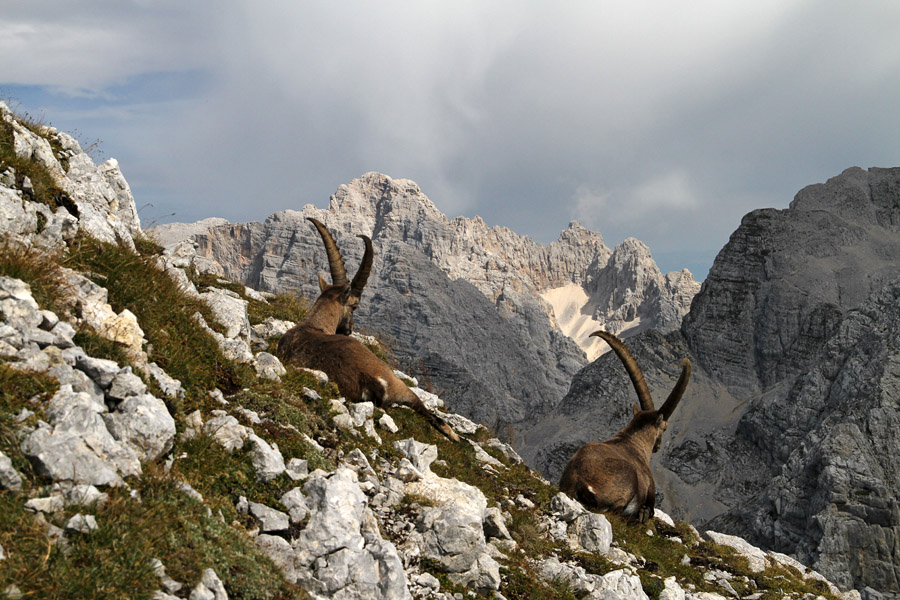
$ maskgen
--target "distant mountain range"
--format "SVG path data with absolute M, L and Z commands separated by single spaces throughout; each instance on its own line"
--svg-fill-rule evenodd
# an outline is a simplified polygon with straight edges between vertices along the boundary
M 275 213 L 262 223 L 231 224 L 217 218 L 189 225 L 171 224 L 154 228 L 155 235 L 167 246 L 190 238 L 196 245 L 197 265 L 264 291 L 298 291 L 311 296 L 317 293 L 315 271 L 327 271 L 320 239 L 305 218 L 318 217 L 334 232 L 350 269 L 354 269 L 363 251 L 356 234 L 371 235 L 376 251 L 375 266 L 356 321 L 389 337 L 403 367 L 439 390 L 453 409 L 489 425 L 521 427 L 554 406 L 566 392 L 574 374 L 601 351 L 596 339 L 586 337 L 599 327 L 626 334 L 649 328 L 668 330 L 677 328 L 699 286 L 687 270 L 662 275 L 644 244 L 631 238 L 611 251 L 598 234 L 573 221 L 554 243 L 544 246 L 502 227 L 489 227 L 479 217 L 447 219 L 412 181 L 371 172 L 337 189 L 326 210 L 311 206 Z

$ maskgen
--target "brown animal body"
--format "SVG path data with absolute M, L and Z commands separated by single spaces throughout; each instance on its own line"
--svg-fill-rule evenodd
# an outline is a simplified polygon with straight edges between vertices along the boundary
M 618 512 L 643 522 L 652 517 L 655 506 L 656 489 L 649 463 L 652 453 L 658 451 L 668 420 L 684 393 L 691 373 L 691 364 L 686 358 L 682 363 L 682 372 L 676 385 L 661 408 L 656 410 L 642 373 L 635 360 L 620 339 L 610 333 L 599 331 L 591 335 L 601 337 L 608 342 L 625 366 L 637 393 L 641 405 L 634 404 L 634 418 L 610 440 L 585 444 L 572 457 L 565 468 L 560 483 L 561 490 L 591 508 Z
M 348 400 L 354 402 L 372 401 L 376 406 L 395 405 L 408 406 L 426 418 L 433 427 L 454 441 L 459 441 L 458 436 L 446 422 L 427 408 L 418 396 L 394 374 L 392 369 L 372 353 L 364 344 L 349 336 L 353 323 L 352 318 L 371 269 L 372 257 L 372 245 L 369 237 L 361 236 L 367 247 L 361 265 L 352 283 L 348 283 L 342 259 L 331 235 L 320 221 L 309 218 L 320 234 L 325 245 L 334 283 L 330 285 L 319 275 L 319 282 L 321 293 L 303 320 L 283 335 L 277 347 L 277 353 L 284 362 L 323 371 L 335 382 L 342 395 Z

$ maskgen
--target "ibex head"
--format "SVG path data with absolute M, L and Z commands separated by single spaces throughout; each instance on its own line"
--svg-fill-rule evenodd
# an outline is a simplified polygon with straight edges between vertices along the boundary
M 590 507 L 617 511 L 642 521 L 652 516 L 655 504 L 655 485 L 649 463 L 651 454 L 659 450 L 668 421 L 685 392 L 691 373 L 691 364 L 686 358 L 682 362 L 682 370 L 677 383 L 660 409 L 655 408 L 641 369 L 622 341 L 614 335 L 604 331 L 598 331 L 590 335 L 601 337 L 611 346 L 625 367 L 637 394 L 639 403 L 633 406 L 634 415 L 631 421 L 611 439 L 604 442 L 586 444 L 576 452 L 567 465 L 560 482 L 560 489 Z
M 336 333 L 348 335 L 353 331 L 353 314 L 359 304 L 361 295 L 371 271 L 373 256 L 373 251 L 371 239 L 364 235 L 358 235 L 365 242 L 365 252 L 359 268 L 352 281 L 348 281 L 347 274 L 341 254 L 331 234 L 319 220 L 311 217 L 306 217 L 319 232 L 325 247 L 332 278 L 332 284 L 328 284 L 326 280 L 319 274 L 319 286 L 322 293 L 321 297 L 337 303 L 340 307 L 336 329 Z
M 645 430 L 651 427 L 655 433 L 651 452 L 657 452 L 661 446 L 662 436 L 667 427 L 667 423 L 685 392 L 691 373 L 691 362 L 685 358 L 682 362 L 682 372 L 675 386 L 660 409 L 656 411 L 653 400 L 641 370 L 633 356 L 621 340 L 613 334 L 603 331 L 595 331 L 590 337 L 597 336 L 605 340 L 615 352 L 623 364 L 631 380 L 640 402 L 633 405 L 633 412 L 634 416 L 631 423 L 625 428 L 629 430 Z

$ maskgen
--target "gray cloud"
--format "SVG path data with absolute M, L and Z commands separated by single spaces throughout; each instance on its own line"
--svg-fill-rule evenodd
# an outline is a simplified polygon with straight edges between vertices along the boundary
M 258 220 L 278 209 L 325 203 L 336 186 L 370 169 L 412 179 L 450 216 L 476 214 L 547 243 L 574 217 L 604 234 L 610 244 L 632 235 L 648 243 L 664 270 L 689 266 L 701 276 L 744 213 L 760 206 L 784 207 L 798 189 L 853 167 L 900 165 L 897 107 L 900 103 L 900 6 L 892 3 L 790 2 L 721 3 L 712 0 L 690 4 L 578 2 L 574 3 L 363 3 L 218 2 L 215 10 L 157 2 L 15 3 L 0 26 L 0 53 L 15 58 L 0 65 L 0 85 L 50 86 L 57 94 L 46 101 L 47 117 L 61 128 L 69 124 L 103 139 L 108 154 L 118 157 L 139 201 L 154 203 L 144 220 L 176 211 L 179 221 L 219 215 L 232 220 Z

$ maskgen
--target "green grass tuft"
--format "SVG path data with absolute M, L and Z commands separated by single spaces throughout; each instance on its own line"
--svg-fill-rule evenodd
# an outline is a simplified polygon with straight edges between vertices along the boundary
M 46 250 L 21 246 L 6 240 L 0 244 L 0 275 L 22 280 L 30 286 L 32 295 L 40 307 L 61 314 L 65 311 L 65 302 L 67 295 L 64 277 L 59 264 L 59 256 Z
M 280 293 L 264 302 L 250 300 L 248 308 L 248 314 L 251 324 L 255 325 L 263 322 L 270 317 L 281 320 L 290 321 L 297 323 L 301 321 L 309 310 L 310 304 L 307 299 L 291 293 Z
M 165 566 L 169 576 L 185 585 L 182 591 L 188 593 L 199 580 L 204 569 L 213 568 L 222 581 L 230 598 L 247 600 L 265 598 L 276 600 L 309 598 L 303 591 L 287 584 L 277 568 L 264 556 L 242 529 L 221 521 L 216 514 L 209 514 L 205 506 L 186 495 L 172 478 L 149 473 L 133 483 L 140 495 L 140 500 L 131 497 L 127 489 L 108 489 L 109 501 L 102 507 L 71 507 L 62 515 L 50 517 L 52 523 L 63 528 L 70 515 L 79 512 L 96 515 L 98 529 L 88 534 L 68 532 L 66 550 L 48 540 L 44 525 L 24 510 L 25 495 L 0 492 L 0 542 L 9 554 L 0 573 L 0 589 L 15 583 L 26 596 L 52 599 L 77 598 L 107 599 L 124 598 L 148 599 L 162 586 L 152 567 L 152 560 L 157 557 Z

